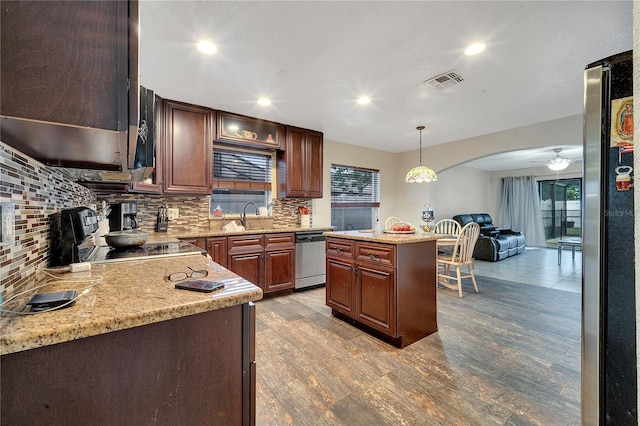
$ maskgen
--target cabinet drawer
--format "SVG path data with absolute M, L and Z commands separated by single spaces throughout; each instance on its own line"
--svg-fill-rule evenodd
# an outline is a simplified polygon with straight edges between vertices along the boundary
M 326 238 L 326 252 L 327 256 L 330 256 L 346 258 L 353 258 L 354 248 L 354 242 L 342 239 L 338 239 Z
M 395 247 L 390 245 L 386 245 L 362 243 L 357 243 L 355 250 L 356 254 L 356 261 L 362 262 L 366 262 L 391 266 L 395 266 Z
M 295 233 L 279 233 L 275 234 L 264 234 L 266 246 L 267 249 L 271 248 L 268 246 L 276 245 L 280 247 L 284 245 L 289 246 L 295 246 Z
M 258 251 L 262 251 L 264 243 L 264 238 L 263 234 L 259 234 L 255 235 L 229 236 L 227 245 L 230 252 L 233 251 L 250 251 L 254 250 Z

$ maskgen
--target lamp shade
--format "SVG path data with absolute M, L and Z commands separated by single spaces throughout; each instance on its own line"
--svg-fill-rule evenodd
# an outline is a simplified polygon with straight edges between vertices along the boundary
M 437 181 L 437 175 L 434 170 L 426 166 L 419 165 L 412 168 L 407 174 L 405 180 L 408 183 L 426 183 L 434 181 Z
M 559 171 L 564 169 L 568 167 L 570 163 L 570 160 L 566 158 L 560 157 L 560 153 L 562 150 L 562 148 L 556 148 L 553 150 L 556 154 L 556 157 L 551 160 L 547 161 L 547 167 L 554 171 Z
M 434 170 L 426 166 L 422 166 L 422 156 L 421 135 L 422 131 L 426 126 L 418 126 L 416 129 L 420 131 L 419 147 L 420 159 L 419 165 L 412 168 L 406 175 L 405 180 L 408 183 L 426 183 L 434 181 L 437 181 L 437 175 Z

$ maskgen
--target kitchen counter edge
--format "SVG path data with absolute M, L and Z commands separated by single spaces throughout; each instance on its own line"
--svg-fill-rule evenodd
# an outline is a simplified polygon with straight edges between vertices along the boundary
M 102 277 L 101 281 L 94 285 L 75 283 L 68 281 L 53 282 L 46 287 L 38 289 L 38 293 L 75 290 L 82 296 L 77 298 L 75 305 L 68 308 L 33 315 L 4 317 L 0 318 L 0 355 L 8 354 L 164 321 L 248 303 L 262 299 L 263 293 L 260 288 L 202 255 L 194 255 L 152 260 L 142 260 L 94 265 L 90 277 Z M 163 280 L 165 271 L 189 271 L 188 267 L 208 270 L 207 281 L 223 281 L 226 288 L 212 293 L 206 293 L 174 289 L 174 283 Z M 63 278 L 71 277 L 71 273 L 58 274 Z
M 418 231 L 412 234 L 393 234 L 375 230 L 376 231 L 336 231 L 324 232 L 325 237 L 330 237 L 372 242 L 392 244 L 407 244 L 428 241 L 435 241 L 443 238 L 450 237 L 447 235 L 442 235 Z
M 334 230 L 334 227 L 321 227 L 301 228 L 275 228 L 251 229 L 243 231 L 231 231 L 231 232 L 220 230 L 202 230 L 187 232 L 178 231 L 158 232 L 153 231 L 148 233 L 148 242 L 163 242 L 176 241 L 181 239 L 194 238 L 219 237 L 245 235 L 262 234 L 285 233 L 307 232 L 312 231 L 322 232 Z

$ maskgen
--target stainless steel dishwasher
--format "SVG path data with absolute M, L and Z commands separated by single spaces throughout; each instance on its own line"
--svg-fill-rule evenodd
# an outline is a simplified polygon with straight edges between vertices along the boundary
M 320 286 L 326 284 L 326 267 L 325 242 L 326 238 L 323 234 L 323 231 L 313 231 L 302 231 L 296 232 L 296 273 L 295 290 L 300 289 Z

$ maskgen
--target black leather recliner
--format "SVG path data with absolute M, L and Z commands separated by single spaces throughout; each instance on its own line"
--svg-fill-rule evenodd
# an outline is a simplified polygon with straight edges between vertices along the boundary
M 526 241 L 524 235 L 520 232 L 514 231 L 510 229 L 501 229 L 495 226 L 490 215 L 485 213 L 476 213 L 472 214 L 462 214 L 452 217 L 462 226 L 474 221 L 480 225 L 480 236 L 476 244 L 474 251 L 474 258 L 479 260 L 494 261 L 502 260 L 508 257 L 524 252 L 526 245 Z

